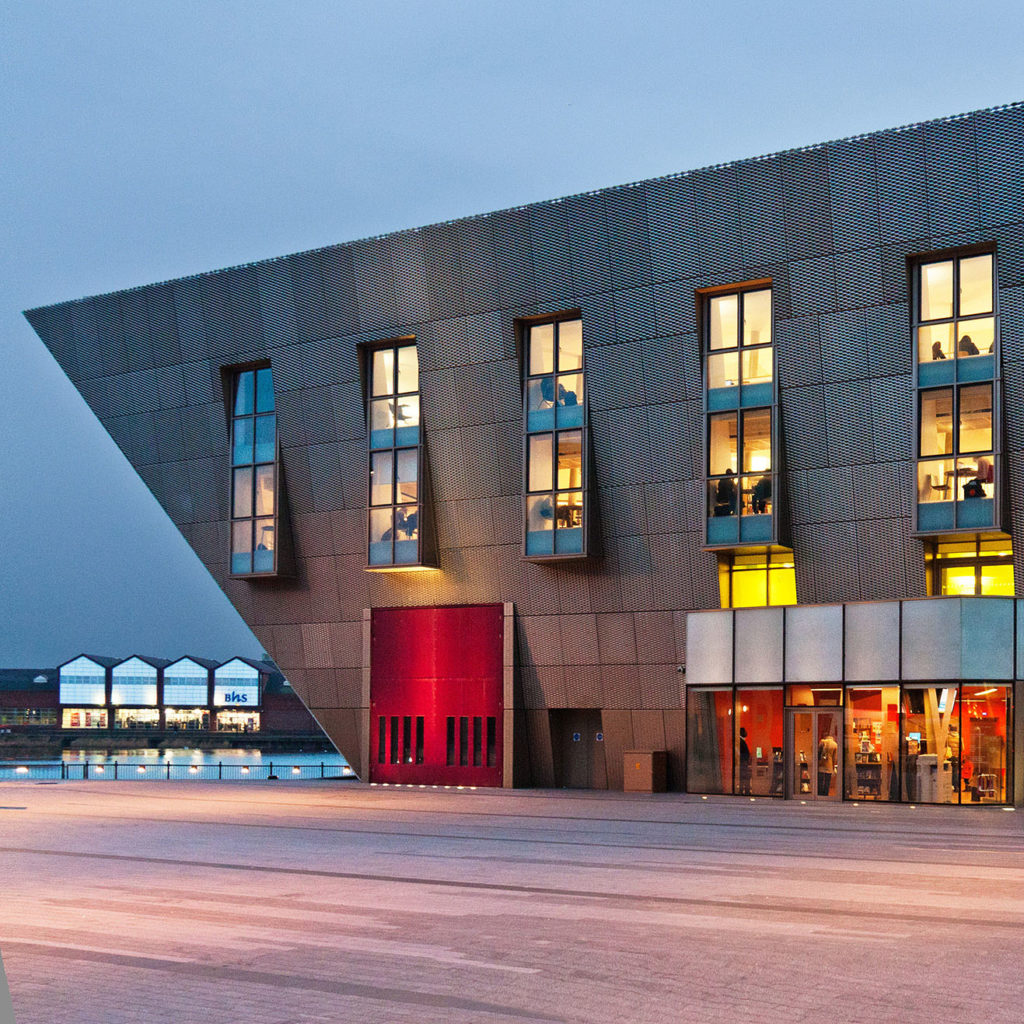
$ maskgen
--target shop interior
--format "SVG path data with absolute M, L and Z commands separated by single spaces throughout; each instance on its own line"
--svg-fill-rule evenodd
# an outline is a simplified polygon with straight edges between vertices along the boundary
M 978 683 L 968 685 L 898 684 L 856 686 L 692 687 L 688 692 L 687 790 L 691 792 L 798 798 L 957 804 L 1004 804 L 1011 801 L 1012 759 L 1012 691 L 1009 685 Z
M 259 731 L 260 726 L 260 712 L 251 711 L 220 710 L 216 715 L 216 731 L 244 733 Z

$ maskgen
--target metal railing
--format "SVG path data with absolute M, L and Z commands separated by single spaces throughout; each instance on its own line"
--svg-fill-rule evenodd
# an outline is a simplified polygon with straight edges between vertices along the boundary
M 14 762 L 0 764 L 0 780 L 136 780 L 257 781 L 292 779 L 356 779 L 351 766 L 325 763 L 297 765 L 284 761 L 255 764 L 240 764 L 232 762 L 199 763 L 194 764 L 159 761 L 139 763 L 114 761 L 108 762 L 63 762 L 18 764 Z

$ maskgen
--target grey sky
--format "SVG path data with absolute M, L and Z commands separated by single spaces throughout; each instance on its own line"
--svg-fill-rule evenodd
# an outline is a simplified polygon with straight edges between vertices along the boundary
M 0 2 L 0 203 L 5 225 L 0 284 L 0 419 L 2 423 L 0 665 L 46 665 L 85 649 L 114 654 L 256 654 L 256 642 L 24 321 L 23 309 L 389 231 L 1016 100 L 1023 97 L 1024 8 L 1016 2 L 691 3 L 687 2 L 488 2 L 258 2 Z

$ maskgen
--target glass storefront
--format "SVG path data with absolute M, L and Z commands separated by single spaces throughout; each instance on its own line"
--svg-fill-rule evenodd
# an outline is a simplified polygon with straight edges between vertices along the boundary
M 783 688 L 779 687 L 770 689 L 740 689 L 736 691 L 734 715 L 737 724 L 735 762 L 736 770 L 734 791 L 742 795 L 781 796 L 783 791 Z
M 260 713 L 255 711 L 227 711 L 223 710 L 216 713 L 216 723 L 217 731 L 226 732 L 246 733 L 259 731 L 260 725 Z
M 845 795 L 848 799 L 894 801 L 899 799 L 900 788 L 899 713 L 899 686 L 892 685 L 881 687 L 855 686 L 846 689 Z
M 2 708 L 0 712 L 0 726 L 55 726 L 58 720 L 57 711 L 53 709 L 21 708 Z
M 210 712 L 204 708 L 166 708 L 165 713 L 166 728 L 171 731 L 189 731 L 208 730 L 210 726 Z
M 160 725 L 160 710 L 155 708 L 119 708 L 115 710 L 114 729 L 158 729 Z
M 104 708 L 64 708 L 62 715 L 62 727 L 74 729 L 85 728 L 108 729 L 108 711 Z
M 932 684 L 799 685 L 764 687 L 692 687 L 687 690 L 687 790 L 691 793 L 784 796 L 805 799 L 834 799 L 943 804 L 1012 803 L 1012 686 L 980 682 L 968 685 Z
M 687 776 L 689 792 L 707 794 L 721 794 L 733 792 L 733 749 L 737 739 L 733 727 L 733 687 L 719 688 L 691 688 L 687 695 Z

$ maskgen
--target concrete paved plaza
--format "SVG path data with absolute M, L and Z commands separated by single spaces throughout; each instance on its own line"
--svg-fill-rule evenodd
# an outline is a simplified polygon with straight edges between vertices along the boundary
M 1024 1013 L 1024 814 L 992 808 L 962 809 L 784 804 L 674 795 L 415 790 L 332 783 L 15 783 L 0 783 L 0 945 L 18 1024 L 238 1024 L 561 1021 L 582 1022 L 956 1022 L 1021 1021 Z

